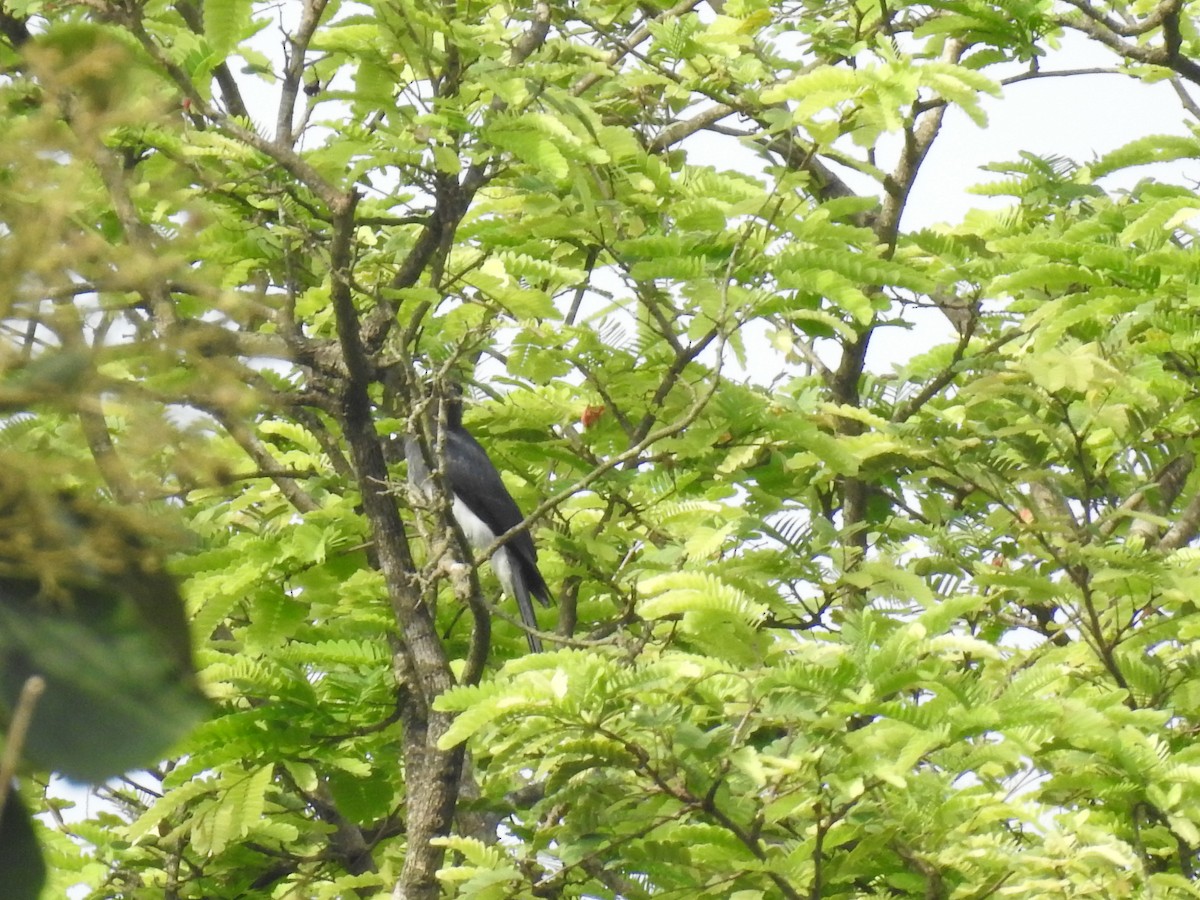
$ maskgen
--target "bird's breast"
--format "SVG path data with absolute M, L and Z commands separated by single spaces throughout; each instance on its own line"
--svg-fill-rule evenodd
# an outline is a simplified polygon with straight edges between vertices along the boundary
M 452 513 L 472 548 L 477 551 L 488 547 L 496 536 L 489 526 L 481 519 L 459 498 L 455 496 L 452 507 Z

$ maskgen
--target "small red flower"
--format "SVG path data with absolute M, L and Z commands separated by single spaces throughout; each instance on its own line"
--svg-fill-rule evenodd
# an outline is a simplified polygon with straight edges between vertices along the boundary
M 580 417 L 580 421 L 585 429 L 589 429 L 601 418 L 605 411 L 605 406 L 601 405 L 587 405 Z

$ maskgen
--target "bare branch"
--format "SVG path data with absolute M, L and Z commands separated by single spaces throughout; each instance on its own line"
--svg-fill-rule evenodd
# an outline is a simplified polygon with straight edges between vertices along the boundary
M 651 142 L 648 148 L 651 152 L 661 152 L 699 131 L 707 129 L 724 118 L 736 114 L 737 110 L 732 106 L 725 104 L 716 104 L 699 112 L 691 118 L 679 121 L 668 127 Z
M 40 675 L 34 675 L 26 679 L 19 694 L 5 737 L 3 752 L 0 756 L 0 821 L 2 821 L 7 800 L 20 760 L 35 708 L 45 690 L 46 682 Z
M 1171 551 L 1181 548 L 1192 541 L 1200 528 L 1200 493 L 1196 493 L 1189 502 L 1181 514 L 1179 518 L 1159 541 L 1157 546 L 1160 551 Z
M 1063 0 L 1065 2 L 1079 10 L 1087 17 L 1116 34 L 1126 37 L 1134 37 L 1145 34 L 1162 25 L 1171 17 L 1177 15 L 1182 7 L 1182 0 L 1165 0 L 1140 21 L 1135 20 L 1125 24 L 1107 15 L 1085 0 Z
M 289 38 L 286 61 L 281 87 L 281 93 L 276 123 L 275 145 L 281 148 L 291 149 L 294 145 L 293 121 L 296 101 L 302 84 L 307 50 L 327 4 L 327 0 L 304 0 L 301 18 L 295 34 Z
M 1169 82 L 1184 107 L 1195 119 L 1200 120 L 1200 105 L 1191 96 L 1187 91 L 1181 79 L 1178 76 L 1170 78 Z
M 1200 64 L 1180 53 L 1181 41 L 1179 18 L 1182 0 L 1165 0 L 1145 21 L 1153 22 L 1150 26 L 1130 33 L 1128 28 L 1112 21 L 1086 3 L 1071 2 L 1078 11 L 1057 17 L 1055 21 L 1060 25 L 1080 32 L 1112 49 L 1122 57 L 1130 61 L 1169 68 L 1189 81 L 1200 85 Z M 1164 42 L 1157 46 L 1125 40 L 1126 36 L 1138 37 L 1161 24 Z
M 827 385 L 832 381 L 834 373 L 817 354 L 812 342 L 802 339 L 792 341 L 792 348 L 801 355 L 808 364 Z

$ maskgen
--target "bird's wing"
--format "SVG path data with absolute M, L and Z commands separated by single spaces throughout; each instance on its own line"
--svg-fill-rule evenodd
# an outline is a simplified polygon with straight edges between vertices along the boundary
M 409 482 L 419 490 L 427 499 L 431 499 L 432 488 L 429 468 L 426 464 L 420 445 L 416 437 L 409 435 L 404 440 L 405 455 L 408 465 L 408 474 Z
M 447 430 L 445 451 L 448 487 L 497 537 L 523 521 L 524 517 L 483 448 L 464 428 Z M 530 533 L 526 530 L 512 537 L 506 544 L 516 558 L 518 574 L 523 575 L 525 589 L 545 605 L 549 604 L 549 590 L 537 567 L 537 554 Z
M 524 517 L 497 470 L 479 443 L 466 430 L 455 430 L 447 432 L 445 454 L 448 486 L 497 536 L 523 521 Z M 530 535 L 527 531 L 513 537 L 507 544 L 535 562 L 536 555 Z

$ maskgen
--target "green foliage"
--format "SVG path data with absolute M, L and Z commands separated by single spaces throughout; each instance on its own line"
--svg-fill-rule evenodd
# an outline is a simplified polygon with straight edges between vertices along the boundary
M 1200 524 L 1197 191 L 1171 167 L 1198 156 L 1193 135 L 1125 134 L 1122 146 L 1090 161 L 1028 152 L 986 166 L 988 210 L 917 233 L 902 218 L 932 144 L 982 126 L 1019 64 L 1033 92 L 1068 32 L 1102 44 L 1134 78 L 1193 80 L 1200 39 L 1191 19 L 1142 4 L 729 2 L 715 10 L 651 4 L 268 4 L 239 0 L 113 6 L 9 3 L 3 18 L 0 169 L 0 432 L 7 472 L 0 480 L 0 690 L 7 709 L 30 673 L 50 680 L 4 815 L 0 871 L 29 871 L 24 896 L 155 897 L 723 897 L 1195 897 L 1200 860 L 1197 658 Z M 496 462 L 528 523 L 556 604 L 538 612 L 547 652 L 534 656 L 486 561 L 469 559 L 437 502 L 412 510 L 399 435 L 420 425 L 429 397 L 451 379 L 468 381 L 465 422 Z M 945 317 L 956 337 L 933 348 L 914 330 L 912 352 L 890 373 L 868 368 L 874 346 L 913 327 L 915 309 Z M 47 770 L 98 780 L 139 765 L 84 811 L 57 797 Z M 36 838 L 48 867 L 44 879 L 24 863 Z
M 190 643 L 181 598 L 162 568 L 161 552 L 148 548 L 149 531 L 120 510 L 45 494 L 29 485 L 30 474 L 9 457 L 1 490 L 4 512 L 0 532 L 0 708 L 10 721 L 27 680 L 39 675 L 46 683 L 22 747 L 28 760 L 84 781 L 101 781 L 161 755 L 207 711 L 195 686 Z
M 209 710 L 196 686 L 183 603 L 172 580 L 163 571 L 161 550 L 150 549 L 150 530 L 117 508 L 47 493 L 14 455 L 6 455 L 0 495 L 0 717 L 7 733 L 4 764 L 0 768 L 0 876 L 14 897 L 35 898 L 47 875 L 32 825 L 20 798 L 10 793 L 13 761 L 23 755 L 30 762 L 81 781 L 100 782 L 163 756 Z
M 36 900 L 41 894 L 46 881 L 46 867 L 29 814 L 18 797 L 9 797 L 5 804 L 0 824 L 0 872 L 4 874 L 7 894 L 15 900 Z

